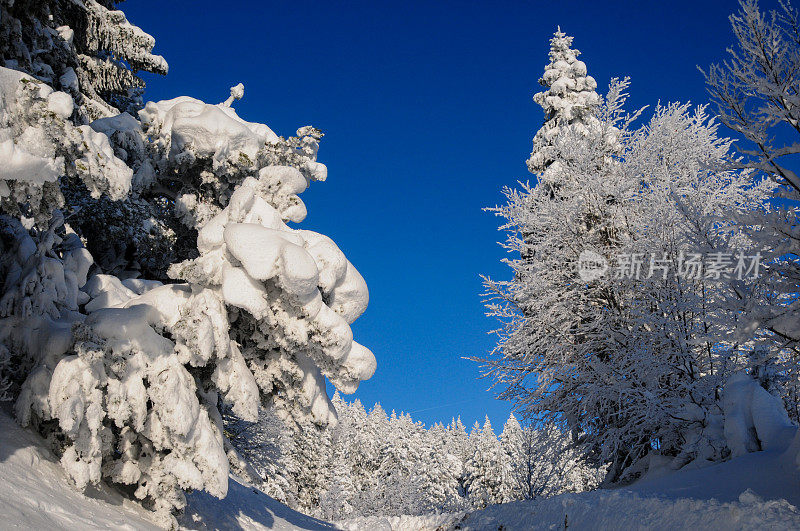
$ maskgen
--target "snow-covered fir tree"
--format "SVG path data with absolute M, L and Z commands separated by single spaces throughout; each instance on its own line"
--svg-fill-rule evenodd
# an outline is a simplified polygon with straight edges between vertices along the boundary
M 422 459 L 425 465 L 416 472 L 420 477 L 419 483 L 420 489 L 417 511 L 422 514 L 442 512 L 453 512 L 463 509 L 466 505 L 461 486 L 461 478 L 464 468 L 464 462 L 457 446 L 453 448 L 452 441 L 448 428 L 439 423 L 426 430 L 423 439 L 424 445 Z
M 292 438 L 286 460 L 297 494 L 297 506 L 308 512 L 315 512 L 319 506 L 322 495 L 331 488 L 331 480 L 329 473 L 333 450 L 330 431 L 313 424 L 308 424 L 299 428 Z
M 71 480 L 81 489 L 104 480 L 153 509 L 164 526 L 175 525 L 174 514 L 185 506 L 184 490 L 201 489 L 221 498 L 227 494 L 229 467 L 242 474 L 253 473 L 226 435 L 222 407 L 232 430 L 238 421 L 257 422 L 260 408 L 271 408 L 301 438 L 313 439 L 322 426 L 336 422 L 336 413 L 326 393 L 326 377 L 342 392 L 351 392 L 376 369 L 373 353 L 354 342 L 350 325 L 365 309 L 369 297 L 364 280 L 329 237 L 288 227 L 285 222 L 302 222 L 307 210 L 297 195 L 328 172 L 316 159 L 322 133 L 311 127 L 299 128 L 296 137 L 280 138 L 265 125 L 242 120 L 230 105 L 244 94 L 240 84 L 217 106 L 186 96 L 142 106 L 140 71 L 166 73 L 166 61 L 151 53 L 155 41 L 113 8 L 113 2 L 78 0 L 67 2 L 0 2 L 0 279 L 0 392 L 14 400 L 18 422 L 41 431 L 52 445 Z M 297 496 L 307 503 L 324 482 L 326 466 L 301 461 L 303 469 L 281 464 L 288 476 L 283 484 L 273 462 L 256 471 L 277 496 Z M 314 460 L 326 445 L 314 441 Z
M 489 505 L 507 502 L 512 500 L 512 469 L 511 464 L 492 428 L 490 421 L 487 416 L 481 428 L 474 427 L 469 439 L 475 442 L 472 446 L 472 454 L 465 464 L 466 485 L 467 493 L 470 503 L 473 507 L 482 508 Z
M 524 473 L 526 461 L 525 457 L 525 434 L 520 424 L 516 418 L 512 413 L 507 420 L 499 437 L 501 449 L 510 466 L 510 473 L 509 480 L 513 499 L 525 498 L 524 491 Z
M 587 72 L 586 64 L 578 59 L 579 51 L 571 48 L 573 37 L 567 35 L 558 28 L 550 42 L 549 62 L 539 82 L 546 89 L 534 95 L 534 101 L 541 106 L 544 112 L 544 123 L 534 137 L 532 152 L 527 162 L 530 173 L 539 174 L 546 179 L 548 175 L 557 175 L 560 164 L 553 145 L 556 137 L 565 129 L 571 129 L 580 134 L 589 134 L 599 126 L 594 112 L 600 102 L 600 98 L 596 91 L 597 83 Z M 557 165 L 548 171 L 552 164 Z

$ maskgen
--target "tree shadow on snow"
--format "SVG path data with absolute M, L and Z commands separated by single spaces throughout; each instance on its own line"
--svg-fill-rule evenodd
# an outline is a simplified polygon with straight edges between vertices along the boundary
M 12 406 L 12 402 L 0 402 L 0 462 L 4 462 L 18 450 L 32 446 L 34 446 L 36 442 L 34 434 L 28 431 L 23 432 L 25 436 L 15 436 L 15 430 L 21 430 L 13 419 Z
M 39 474 L 39 481 L 47 481 L 41 478 L 47 478 L 61 487 L 76 490 L 71 484 L 64 473 L 58 458 L 49 448 L 44 439 L 31 429 L 19 426 L 14 418 L 11 402 L 0 403 L 0 463 L 10 462 L 10 466 L 26 470 L 31 474 Z M 115 506 L 121 506 L 125 503 L 123 496 L 105 484 L 90 485 L 81 493 L 86 497 L 96 499 Z
M 331 524 L 295 511 L 273 499 L 257 489 L 240 483 L 231 476 L 227 496 L 220 500 L 205 492 L 196 491 L 187 495 L 188 503 L 180 522 L 182 527 L 199 530 L 218 529 L 239 529 L 252 528 L 254 523 L 269 528 L 284 529 L 294 527 L 307 530 L 334 530 L 339 528 Z

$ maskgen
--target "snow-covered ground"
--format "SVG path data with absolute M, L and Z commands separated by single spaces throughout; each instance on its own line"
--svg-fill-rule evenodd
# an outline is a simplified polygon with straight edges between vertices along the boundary
M 647 478 L 627 488 L 561 495 L 545 499 L 497 505 L 468 514 L 440 515 L 423 517 L 359 518 L 339 523 L 341 527 L 354 531 L 434 530 L 443 529 L 482 530 L 533 530 L 584 529 L 713 530 L 800 529 L 800 478 L 791 448 L 788 452 L 770 451 L 751 453 L 721 464 L 699 469 L 691 469 Z
M 70 486 L 63 470 L 55 456 L 43 446 L 45 441 L 30 431 L 19 427 L 5 410 L 0 410 L 0 529 L 73 530 L 110 529 L 119 530 L 159 530 L 151 518 L 151 514 L 140 506 L 105 487 L 94 489 L 90 486 L 85 496 Z M 249 530 L 278 529 L 330 530 L 336 527 L 292 510 L 262 493 L 231 478 L 227 497 L 222 501 L 202 492 L 193 492 L 187 496 L 188 506 L 180 523 L 185 529 L 245 529 Z
M 465 530 L 502 529 L 646 529 L 667 530 L 696 529 L 715 530 L 800 529 L 800 478 L 791 448 L 788 452 L 770 451 L 752 453 L 706 468 L 683 470 L 657 477 L 648 477 L 627 488 L 597 491 L 579 494 L 566 494 L 538 501 L 519 502 L 494 506 L 471 514 L 462 520 L 449 524 Z
M 333 525 L 296 512 L 270 498 L 258 490 L 231 478 L 227 497 L 221 501 L 199 490 L 188 495 L 189 504 L 180 523 L 186 529 L 291 529 L 326 530 L 339 528 L 370 531 L 455 529 L 473 530 L 565 529 L 608 529 L 737 529 L 800 529 L 800 474 L 793 460 L 794 451 L 769 451 L 752 453 L 714 466 L 648 477 L 628 488 L 556 496 L 547 499 L 498 505 L 468 514 L 435 515 L 423 517 L 359 518 Z M 90 489 L 85 496 L 70 487 L 62 468 L 37 435 L 18 426 L 6 412 L 0 413 L 0 516 L 3 529 L 157 529 L 148 512 L 107 488 Z
M 158 529 L 150 519 L 146 510 L 108 489 L 88 489 L 87 497 L 69 486 L 63 469 L 53 454 L 45 449 L 43 440 L 28 430 L 21 429 L 6 412 L 2 411 L 0 415 L 0 526 L 4 529 L 39 529 L 43 530 L 78 529 L 112 529 L 141 530 Z
M 265 529 L 286 530 L 293 530 L 297 529 L 317 531 L 338 529 L 336 526 L 297 512 L 269 497 L 259 490 L 241 483 L 231 476 L 227 496 L 221 500 L 201 491 L 196 491 L 187 495 L 188 505 L 180 522 L 182 528 L 195 530 L 261 530 Z
M 574 494 L 565 494 L 540 501 L 512 503 L 494 506 L 471 514 L 461 521 L 453 521 L 447 529 L 480 530 L 508 530 L 603 529 L 694 530 L 698 529 L 711 530 L 800 529 L 800 512 L 785 500 L 763 500 L 750 491 L 744 492 L 736 502 L 721 502 L 714 499 L 671 498 L 660 496 L 644 496 L 627 490 L 613 490 Z

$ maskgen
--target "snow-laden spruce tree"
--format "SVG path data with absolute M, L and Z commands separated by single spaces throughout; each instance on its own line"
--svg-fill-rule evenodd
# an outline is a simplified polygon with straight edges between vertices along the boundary
M 760 10 L 757 0 L 741 0 L 738 13 L 729 16 L 736 41 L 724 63 L 713 65 L 704 73 L 711 98 L 722 122 L 745 140 L 735 146 L 745 157 L 735 165 L 755 169 L 754 179 L 768 178 L 775 182 L 773 213 L 762 218 L 761 245 L 764 254 L 766 282 L 754 289 L 750 286 L 736 286 L 743 315 L 741 329 L 746 336 L 753 327 L 765 330 L 780 347 L 762 350 L 758 377 L 764 387 L 777 386 L 793 419 L 798 421 L 798 369 L 800 333 L 800 269 L 798 265 L 800 257 L 800 178 L 792 168 L 800 151 L 797 139 L 800 132 L 800 82 L 796 75 L 800 62 L 800 13 L 788 2 L 781 2 L 779 9 L 766 12 Z
M 464 467 L 464 461 L 461 457 L 458 446 L 453 447 L 450 430 L 441 424 L 436 424 L 426 431 L 423 438 L 425 442 L 423 458 L 428 463 L 418 471 L 421 477 L 418 510 L 422 514 L 442 512 L 454 512 L 465 509 L 465 502 L 460 481 Z
M 521 499 L 525 497 L 523 494 L 525 458 L 525 435 L 522 427 L 514 415 L 512 413 L 507 420 L 499 437 L 501 449 L 509 463 L 511 470 L 509 478 L 511 485 L 511 489 L 513 499 Z
M 579 51 L 571 48 L 573 37 L 566 35 L 559 27 L 550 41 L 549 62 L 539 83 L 546 89 L 534 95 L 533 100 L 541 106 L 544 112 L 544 123 L 534 137 L 532 153 L 527 162 L 530 173 L 541 174 L 544 179 L 549 175 L 557 173 L 559 163 L 553 144 L 556 136 L 565 129 L 572 129 L 581 134 L 588 134 L 597 128 L 598 124 L 594 112 L 600 102 L 600 98 L 596 91 L 597 85 L 595 79 L 587 75 L 587 65 L 578 59 Z M 548 171 L 553 163 L 557 166 Z
M 145 82 L 136 74 L 140 71 L 166 74 L 168 67 L 163 57 L 151 53 L 156 41 L 152 37 L 128 22 L 123 12 L 114 9 L 115 0 L 85 0 L 65 2 L 26 0 L 3 0 L 0 4 L 0 65 L 12 69 L 24 71 L 48 85 L 68 93 L 75 98 L 77 116 L 83 121 L 116 115 L 121 111 L 135 110 L 140 103 Z
M 473 452 L 465 464 L 466 488 L 470 506 L 480 509 L 490 505 L 509 502 L 514 499 L 512 492 L 512 466 L 492 428 L 491 423 L 487 416 L 482 427 L 475 426 L 470 435 L 470 440 L 473 444 Z
M 715 274 L 713 268 L 695 276 L 684 274 L 689 255 L 751 258 L 757 254 L 757 227 L 734 222 L 764 212 L 769 183 L 753 184 L 748 172 L 722 168 L 731 161 L 730 142 L 717 136 L 717 126 L 701 108 L 694 111 L 687 105 L 658 106 L 647 124 L 636 130 L 630 125 L 639 114 L 627 115 L 623 108 L 628 81 L 612 81 L 608 96 L 593 110 L 593 128 L 563 128 L 552 135 L 552 159 L 559 161 L 538 174 L 538 183 L 507 191 L 508 203 L 494 211 L 506 219 L 507 249 L 516 255 L 507 261 L 515 273 L 512 281 L 488 281 L 490 313 L 504 322 L 495 356 L 487 361 L 488 371 L 504 388 L 501 397 L 513 400 L 526 417 L 565 424 L 591 450 L 612 463 L 608 477 L 615 482 L 642 472 L 634 465 L 656 448 L 676 459 L 676 467 L 693 459 L 719 459 L 724 453 L 717 400 L 727 375 L 744 366 L 753 349 L 762 346 L 760 337 L 741 344 L 731 341 L 730 333 L 737 327 L 736 314 L 727 303 L 736 296 L 728 274 Z M 587 272 L 580 267 L 588 255 L 597 267 Z
M 363 279 L 331 240 L 314 232 L 290 228 L 285 222 L 301 222 L 307 210 L 298 196 L 311 182 L 325 180 L 327 168 L 316 160 L 321 132 L 306 126 L 292 139 L 279 138 L 266 125 L 243 121 L 230 106 L 244 93 L 241 84 L 218 106 L 187 97 L 140 106 L 136 70 L 166 71 L 164 60 L 151 54 L 153 39 L 131 24 L 108 2 L 78 0 L 70 2 L 0 2 L 0 27 L 3 33 L 0 85 L 0 391 L 15 400 L 17 419 L 46 435 L 70 477 L 80 489 L 103 480 L 117 485 L 155 511 L 163 526 L 175 526 L 174 514 L 185 505 L 184 490 L 201 489 L 221 498 L 227 493 L 229 467 L 242 474 L 251 472 L 226 436 L 221 408 L 232 418 L 255 423 L 266 406 L 291 426 L 307 427 L 302 438 L 335 421 L 335 412 L 326 393 L 326 376 L 342 392 L 351 392 L 375 370 L 373 353 L 354 342 L 349 324 L 363 312 L 369 296 Z M 63 81 L 71 70 L 78 84 Z

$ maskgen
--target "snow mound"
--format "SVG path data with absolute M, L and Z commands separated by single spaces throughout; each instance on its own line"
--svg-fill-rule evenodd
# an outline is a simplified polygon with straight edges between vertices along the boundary
M 793 425 L 787 414 L 781 399 L 772 395 L 762 388 L 756 380 L 744 373 L 737 373 L 728 379 L 725 385 L 722 405 L 724 412 L 724 434 L 733 457 L 760 450 L 785 450 L 797 432 L 797 427 Z

